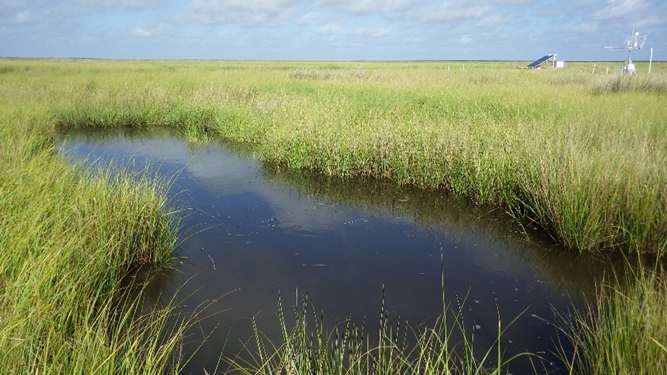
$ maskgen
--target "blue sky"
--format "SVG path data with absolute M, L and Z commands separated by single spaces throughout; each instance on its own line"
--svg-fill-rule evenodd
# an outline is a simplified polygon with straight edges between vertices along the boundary
M 649 36 L 643 50 L 633 52 L 633 60 L 649 60 L 649 48 L 654 48 L 653 60 L 667 60 L 667 0 L 302 0 L 0 0 L 0 57 L 112 58 L 131 59 L 260 59 L 301 60 L 532 60 L 549 53 L 557 53 L 560 61 L 623 61 L 627 56 L 626 51 L 603 49 L 610 45 L 624 45 L 633 27 Z

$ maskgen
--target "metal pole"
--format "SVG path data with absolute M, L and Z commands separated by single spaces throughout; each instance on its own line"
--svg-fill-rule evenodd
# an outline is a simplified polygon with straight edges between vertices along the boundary
M 653 48 L 651 48 L 650 51 L 650 59 L 649 63 L 648 74 L 652 73 L 651 72 L 652 59 L 653 53 Z

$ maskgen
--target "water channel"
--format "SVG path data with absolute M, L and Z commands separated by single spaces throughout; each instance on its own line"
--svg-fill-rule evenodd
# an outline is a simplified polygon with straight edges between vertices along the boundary
M 187 340 L 186 351 L 196 348 L 205 334 L 210 336 L 185 368 L 185 373 L 212 373 L 221 355 L 235 355 L 252 336 L 252 320 L 256 320 L 258 328 L 278 345 L 279 332 L 277 300 L 279 289 L 288 316 L 298 297 L 305 295 L 317 311 L 323 311 L 326 324 L 330 327 L 348 318 L 357 324 L 378 325 L 384 284 L 386 308 L 393 322 L 399 319 L 416 328 L 432 325 L 442 312 L 441 269 L 444 273 L 446 302 L 463 313 L 462 320 L 474 337 L 475 348 L 483 354 L 496 340 L 499 315 L 504 327 L 519 317 L 501 338 L 506 358 L 523 351 L 540 352 L 545 359 L 538 372 L 560 373 L 563 369 L 552 354 L 558 331 L 552 324 L 555 310 L 563 314 L 584 295 L 593 293 L 598 277 L 609 270 L 609 265 L 595 258 L 563 251 L 537 232 L 529 239 L 501 211 L 488 207 L 479 207 L 439 192 L 397 187 L 385 182 L 369 179 L 342 179 L 325 177 L 306 171 L 292 171 L 264 165 L 253 157 L 252 151 L 241 146 L 218 144 L 193 145 L 164 131 L 122 131 L 63 134 L 59 141 L 59 153 L 66 158 L 83 159 L 90 163 L 114 163 L 128 169 L 174 177 L 170 195 L 183 214 L 183 240 L 176 252 L 185 259 L 158 287 L 162 296 L 188 295 L 184 309 L 193 308 L 205 301 L 219 299 L 207 312 L 222 312 L 203 321 Z M 533 367 L 519 360 L 508 369 L 516 374 Z

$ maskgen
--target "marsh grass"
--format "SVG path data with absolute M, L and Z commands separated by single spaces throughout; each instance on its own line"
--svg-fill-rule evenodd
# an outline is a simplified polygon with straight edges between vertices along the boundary
M 113 173 L 90 174 L 57 158 L 54 140 L 58 129 L 165 126 L 182 133 L 191 143 L 221 139 L 254 145 L 255 155 L 265 162 L 340 176 L 365 176 L 426 189 L 440 189 L 484 205 L 495 205 L 514 215 L 518 224 L 536 223 L 567 248 L 577 251 L 619 250 L 633 254 L 663 256 L 667 249 L 667 137 L 667 98 L 664 94 L 665 64 L 654 64 L 651 77 L 600 76 L 567 70 L 525 71 L 510 63 L 393 62 L 389 63 L 214 62 L 31 60 L 0 60 L 0 240 L 2 272 L 0 306 L 0 351 L 8 372 L 82 372 L 86 363 L 102 372 L 158 373 L 167 370 L 166 353 L 176 350 L 176 339 L 166 346 L 148 345 L 156 351 L 139 355 L 103 334 L 121 312 L 134 310 L 132 300 L 123 311 L 107 303 L 123 295 L 120 281 L 142 265 L 167 264 L 175 241 L 174 218 L 156 184 Z M 136 349 L 140 330 L 113 333 L 111 337 L 129 337 L 126 346 Z M 155 319 L 163 322 L 170 309 L 157 309 Z M 145 332 L 149 336 L 164 324 L 150 324 Z M 620 307 L 612 312 L 622 318 L 626 311 Z M 657 348 L 666 343 L 655 336 Z
M 667 372 L 667 328 L 664 323 L 667 319 L 667 282 L 664 278 L 664 270 L 636 267 L 631 270 L 633 274 L 629 281 L 621 282 L 615 281 L 601 287 L 597 302 L 590 305 L 588 310 L 579 310 L 571 319 L 563 319 L 570 340 L 577 350 L 573 353 L 560 352 L 564 362 L 569 363 L 571 372 L 590 374 L 658 374 Z
M 135 283 L 135 274 L 169 268 L 172 262 L 179 217 L 171 212 L 165 200 L 166 181 L 132 176 L 109 167 L 86 171 L 80 163 L 69 163 L 56 157 L 53 147 L 40 131 L 21 139 L 9 139 L 2 147 L 3 172 L 0 182 L 0 262 L 2 278 L 0 300 L 0 362 L 5 373 L 64 373 L 79 374 L 108 373 L 176 373 L 180 365 L 178 351 L 183 333 L 192 322 L 189 317 L 174 321 L 174 303 L 145 310 L 143 291 L 150 280 Z
M 647 75 L 643 76 L 618 74 L 609 76 L 598 76 L 591 84 L 591 90 L 593 94 L 615 93 L 628 91 L 633 92 L 641 92 L 661 94 L 667 93 L 667 78 L 660 75 Z
M 278 297 L 278 318 L 282 336 L 279 343 L 273 342 L 262 333 L 253 318 L 254 337 L 246 343 L 244 351 L 233 357 L 223 358 L 229 366 L 227 372 L 243 374 L 442 374 L 503 374 L 509 364 L 521 357 L 527 357 L 532 363 L 541 360 L 537 355 L 525 351 L 506 359 L 500 340 L 504 333 L 520 316 L 511 321 L 507 327 L 502 327 L 499 313 L 496 341 L 487 349 L 481 351 L 475 346 L 474 329 L 467 325 L 463 317 L 466 298 L 459 302 L 457 308 L 450 308 L 445 299 L 444 258 L 441 252 L 442 314 L 430 327 L 413 328 L 407 321 L 401 321 L 400 316 L 393 323 L 385 306 L 385 291 L 383 283 L 380 313 L 376 333 L 372 331 L 372 325 L 366 325 L 365 319 L 361 326 L 355 325 L 350 319 L 326 328 L 323 311 L 319 313 L 309 303 L 307 294 L 301 296 L 297 289 L 292 328 L 285 315 L 280 291 Z
M 320 80 L 324 81 L 329 80 L 358 81 L 370 80 L 373 81 L 387 81 L 393 78 L 390 72 L 379 70 L 370 70 L 362 67 L 352 68 L 321 69 L 317 68 L 300 67 L 293 70 L 291 74 L 291 77 L 298 80 Z

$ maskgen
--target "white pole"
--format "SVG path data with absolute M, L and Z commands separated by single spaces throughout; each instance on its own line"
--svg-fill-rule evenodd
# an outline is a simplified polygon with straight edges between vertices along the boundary
M 650 51 L 650 59 L 649 63 L 648 74 L 652 73 L 651 72 L 652 59 L 653 53 L 653 48 L 651 48 Z

